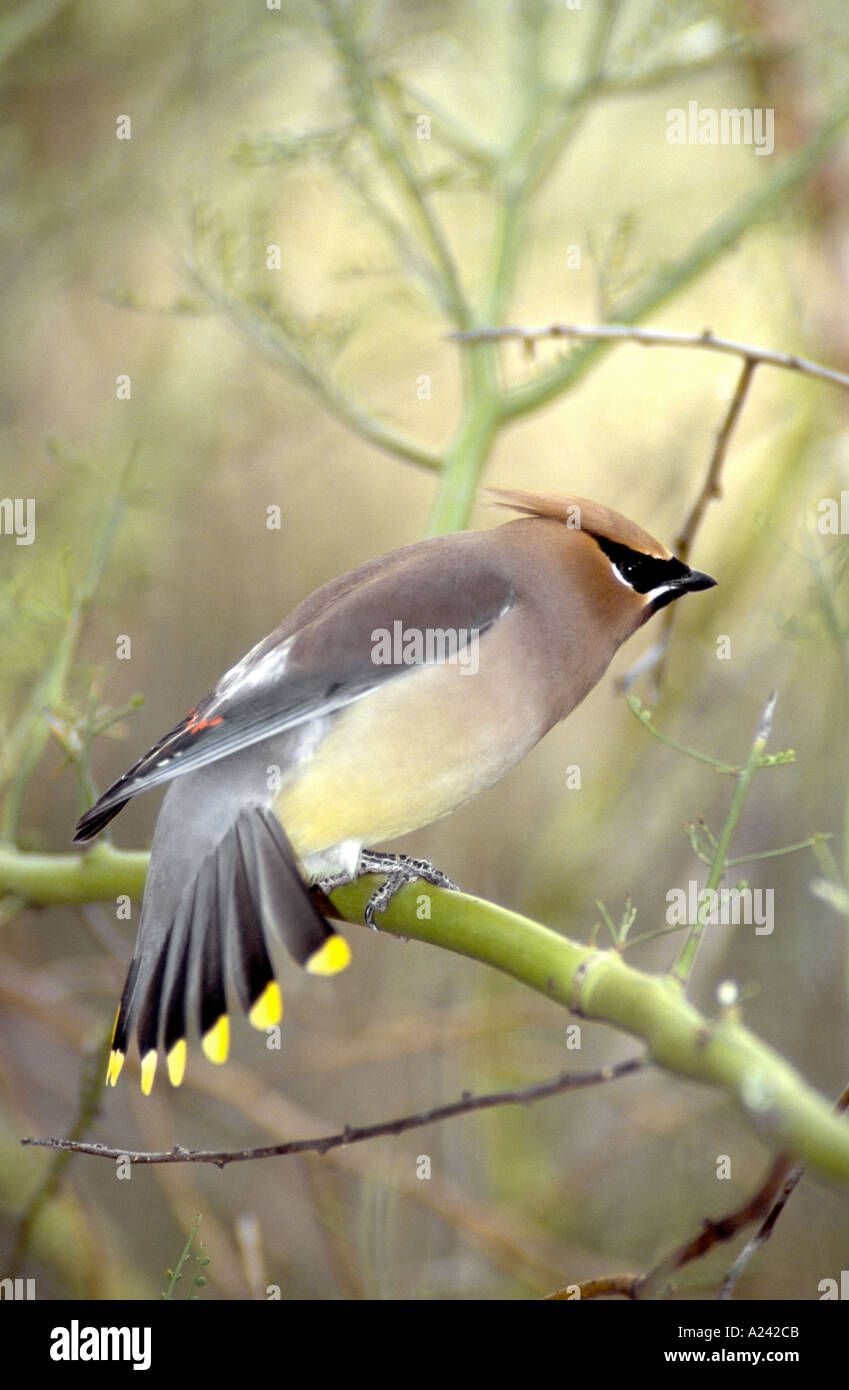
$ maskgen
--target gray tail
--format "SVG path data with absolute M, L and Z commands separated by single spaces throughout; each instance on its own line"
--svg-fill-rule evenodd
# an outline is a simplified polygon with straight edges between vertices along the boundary
M 255 805 L 241 809 L 221 840 L 203 860 L 163 923 L 151 883 L 146 893 L 136 942 L 115 1025 L 107 1081 L 115 1086 L 134 1030 L 140 1052 L 142 1089 L 147 1095 L 152 1087 L 160 1048 L 164 1051 L 171 1083 L 179 1086 L 183 1075 L 189 1019 L 195 1015 L 205 1055 L 213 1062 L 225 1062 L 229 1048 L 228 977 L 233 981 L 240 1003 L 255 1027 L 263 1030 L 279 1022 L 283 1009 L 269 950 L 269 939 L 274 932 L 296 962 L 313 974 L 332 974 L 348 965 L 348 945 L 318 911 L 299 872 L 291 846 L 280 823 L 269 808 Z

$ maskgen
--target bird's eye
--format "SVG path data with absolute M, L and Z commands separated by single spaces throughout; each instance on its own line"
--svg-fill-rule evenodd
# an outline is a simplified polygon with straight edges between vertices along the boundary
M 686 572 L 686 567 L 675 557 L 667 559 L 636 551 L 620 543 L 612 541 L 605 537 L 596 536 L 596 540 L 600 548 L 607 556 L 618 577 L 637 593 L 644 594 L 672 582 Z
M 632 555 L 626 554 L 617 558 L 616 565 L 623 577 L 633 586 L 639 572 L 639 567 Z

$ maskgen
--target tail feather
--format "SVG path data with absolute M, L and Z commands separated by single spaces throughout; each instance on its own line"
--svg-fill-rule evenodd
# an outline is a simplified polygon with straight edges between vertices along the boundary
M 139 979 L 136 1031 L 140 1056 L 144 1059 L 150 1052 L 156 1052 L 158 1046 L 160 1027 L 160 1003 L 168 951 L 163 949 L 155 959 L 154 965 L 145 988 Z M 133 1008 L 134 1000 L 130 1007 Z
M 207 889 L 209 907 L 197 929 L 193 926 L 195 958 L 190 967 L 192 976 L 198 981 L 198 1021 L 205 1051 L 208 1034 L 228 1011 L 224 973 L 225 955 L 223 935 L 226 927 L 225 912 L 228 906 L 226 898 L 227 884 L 223 877 L 223 860 L 228 857 L 229 836 L 227 836 L 211 859 L 206 861 L 199 874 L 198 887 Z
M 250 866 L 248 876 L 251 883 L 256 884 L 258 914 L 261 920 L 272 921 L 280 917 L 275 905 L 285 901 L 288 908 L 284 922 L 278 923 L 279 934 L 285 947 L 297 964 L 310 971 L 330 939 L 338 937 L 317 908 L 305 887 L 283 828 L 271 811 L 264 809 L 246 826 L 242 817 L 242 828 L 251 832 L 242 835 L 242 845 Z
M 297 963 L 316 973 L 332 973 L 345 967 L 349 958 L 348 946 L 318 911 L 300 874 L 285 832 L 269 808 L 256 805 L 242 808 L 176 901 L 157 898 L 155 879 L 149 882 L 134 952 L 117 1017 L 107 1080 L 115 1085 L 134 1031 L 142 1061 L 142 1089 L 147 1093 L 153 1084 L 158 1050 L 164 1048 L 173 1085 L 182 1081 L 188 1019 L 194 1014 L 198 1022 L 204 1053 L 212 1062 L 226 1061 L 229 1038 L 227 978 L 233 981 L 240 1003 L 255 1027 L 263 1029 L 280 1020 L 281 1004 L 268 944 L 274 931 Z
M 159 1004 L 160 1016 L 162 1023 L 162 1039 L 166 1055 L 170 1054 L 177 1043 L 185 1040 L 187 1027 L 188 992 L 190 975 L 191 925 L 195 915 L 196 884 L 192 884 L 178 911 L 170 936 L 167 953 L 167 963 Z
M 234 836 L 233 891 L 232 900 L 235 910 L 236 926 L 229 936 L 231 947 L 231 972 L 236 984 L 243 1010 L 250 1014 L 274 980 L 274 971 L 267 947 L 263 927 L 262 901 L 258 886 L 251 876 L 250 837 L 240 818 L 237 818 Z

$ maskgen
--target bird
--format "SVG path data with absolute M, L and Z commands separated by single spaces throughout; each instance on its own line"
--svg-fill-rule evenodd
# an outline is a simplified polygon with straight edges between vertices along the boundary
M 657 612 L 686 593 L 711 588 L 717 581 L 690 567 L 634 522 L 603 504 L 580 497 L 493 488 L 497 504 L 519 514 L 494 528 L 429 537 L 369 561 L 318 589 L 219 679 L 213 690 L 104 793 L 76 825 L 75 843 L 91 841 L 134 796 L 169 782 L 156 822 L 136 941 L 115 1022 L 106 1080 L 116 1085 L 135 1032 L 143 1094 L 150 1094 L 161 1054 L 172 1086 L 183 1082 L 189 1031 L 195 1022 L 206 1058 L 221 1064 L 230 1050 L 229 983 L 254 1027 L 265 1031 L 282 1018 L 282 998 L 271 950 L 280 939 L 294 960 L 312 974 L 333 975 L 349 964 L 350 947 L 319 909 L 311 886 L 325 893 L 370 871 L 384 876 L 365 913 L 370 926 L 401 884 L 418 878 L 453 889 L 454 882 L 427 861 L 372 849 L 447 815 L 499 780 L 598 684 L 618 648 Z

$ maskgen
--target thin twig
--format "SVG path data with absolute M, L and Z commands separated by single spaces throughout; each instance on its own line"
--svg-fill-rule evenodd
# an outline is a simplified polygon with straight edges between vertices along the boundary
M 737 779 L 731 801 L 718 842 L 706 886 L 703 907 L 708 907 L 727 869 L 728 852 L 754 776 L 763 763 L 763 753 L 771 733 L 777 697 L 774 691 L 766 701 L 747 760 Z M 703 936 L 705 923 L 700 906 L 695 922 L 691 923 L 689 935 L 670 973 L 673 978 L 685 983 L 689 980 Z
M 580 325 L 576 324 L 555 324 L 545 327 L 523 327 L 483 328 L 453 333 L 448 336 L 461 341 L 480 341 L 517 340 L 529 348 L 540 339 L 573 338 L 595 341 L 630 341 L 645 346 L 658 346 L 705 349 L 738 356 L 755 366 L 762 364 L 798 371 L 806 375 L 849 389 L 849 376 L 793 354 L 782 353 L 716 336 L 709 328 L 697 335 L 642 328 L 626 324 Z
M 739 421 L 758 363 L 753 357 L 746 357 L 725 417 L 718 431 L 702 487 L 675 543 L 675 552 L 682 561 L 688 562 L 694 540 L 710 502 L 721 497 L 721 476 L 733 432 Z M 664 616 L 661 637 L 655 648 L 656 660 L 653 679 L 655 690 L 659 690 L 662 683 L 668 649 L 676 614 L 676 605 L 667 605 Z
M 187 1163 L 210 1163 L 223 1169 L 229 1163 L 308 1152 L 325 1153 L 332 1149 L 388 1135 L 395 1135 L 463 1114 L 510 1104 L 528 1104 L 567 1091 L 605 1083 L 639 1071 L 644 1065 L 643 1058 L 636 1057 L 587 1073 L 564 1073 L 553 1079 L 531 1087 L 473 1097 L 467 1093 L 458 1101 L 437 1107 L 429 1111 L 363 1127 L 346 1127 L 342 1132 L 314 1139 L 295 1140 L 280 1144 L 236 1151 L 189 1150 L 179 1146 L 169 1151 L 142 1152 L 57 1138 L 23 1138 L 22 1145 L 63 1150 L 138 1164 Z
M 694 537 L 710 502 L 721 496 L 721 475 L 731 437 L 740 417 L 758 362 L 750 357 L 746 357 L 727 414 L 718 432 L 703 485 L 676 543 L 676 552 L 682 560 L 688 560 Z
M 770 1237 L 777 1221 L 804 1171 L 803 1165 L 796 1165 L 791 1168 L 773 1205 L 761 1225 L 745 1246 L 730 1268 L 724 1280 L 718 1296 L 719 1301 L 729 1301 L 736 1285 L 750 1259 Z
M 701 1258 L 716 1245 L 734 1238 L 742 1229 L 765 1216 L 780 1194 L 793 1162 L 785 1152 L 775 1158 L 763 1182 L 754 1194 L 740 1207 L 718 1220 L 705 1220 L 699 1233 L 662 1260 L 641 1281 L 633 1297 L 646 1297 L 655 1289 L 663 1287 L 675 1272 L 691 1261 Z
M 619 1274 L 570 1284 L 548 1296 L 549 1300 L 587 1300 L 610 1296 L 619 1296 L 634 1300 L 645 1298 L 664 1287 L 674 1273 L 688 1263 L 703 1256 L 717 1244 L 731 1239 L 742 1229 L 768 1212 L 781 1191 L 793 1162 L 786 1153 L 776 1157 L 759 1189 L 740 1207 L 716 1221 L 706 1220 L 698 1234 L 676 1249 L 645 1275 Z

